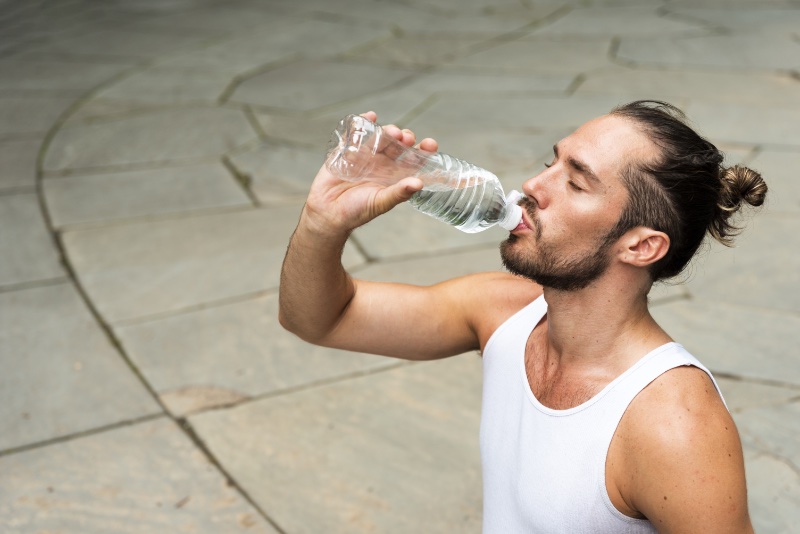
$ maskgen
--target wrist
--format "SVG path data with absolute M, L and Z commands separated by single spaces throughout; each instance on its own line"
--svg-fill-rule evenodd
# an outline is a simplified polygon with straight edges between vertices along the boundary
M 310 245 L 315 249 L 321 251 L 329 249 L 342 250 L 352 231 L 346 228 L 342 228 L 336 225 L 329 219 L 316 213 L 306 205 L 302 210 L 300 219 L 294 235 L 294 240 L 299 240 Z

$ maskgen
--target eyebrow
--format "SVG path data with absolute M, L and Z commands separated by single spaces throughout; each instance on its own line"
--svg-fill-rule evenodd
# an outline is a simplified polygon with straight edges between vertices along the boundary
M 585 163 L 572 157 L 568 157 L 566 161 L 568 165 L 576 170 L 591 180 L 600 183 L 601 181 L 590 167 Z M 553 151 L 555 156 L 558 157 L 558 144 L 553 145 Z

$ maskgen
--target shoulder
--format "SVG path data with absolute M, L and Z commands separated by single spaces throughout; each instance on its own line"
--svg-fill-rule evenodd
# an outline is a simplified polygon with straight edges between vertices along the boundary
M 542 286 L 524 278 L 504 272 L 483 272 L 456 278 L 443 283 L 439 289 L 464 306 L 463 312 L 469 319 L 481 342 L 481 348 L 494 331 L 512 315 L 543 294 Z
M 660 531 L 747 532 L 748 518 L 743 458 L 740 439 L 733 420 L 709 376 L 702 369 L 684 365 L 665 372 L 643 389 L 630 405 L 621 422 L 617 433 L 625 458 L 625 500 L 635 510 L 648 517 Z

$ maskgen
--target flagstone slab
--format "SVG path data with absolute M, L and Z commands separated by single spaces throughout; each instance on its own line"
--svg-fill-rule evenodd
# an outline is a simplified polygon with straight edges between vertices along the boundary
M 201 69 L 206 72 L 210 71 L 244 75 L 278 62 L 301 58 L 320 59 L 343 53 L 351 48 L 381 37 L 387 37 L 391 34 L 384 25 L 372 26 L 366 24 L 355 27 L 350 23 L 342 23 L 332 17 L 316 20 L 274 13 L 268 22 L 250 32 L 238 32 L 231 37 L 198 49 L 192 49 L 157 59 L 158 66 Z M 264 3 L 259 3 L 256 8 L 263 9 Z M 293 10 L 301 7 L 290 4 Z
M 184 49 L 200 46 L 212 39 L 206 32 L 198 32 L 193 35 L 185 31 L 178 32 L 166 29 L 159 32 L 141 32 L 129 31 L 119 28 L 93 28 L 93 30 L 62 38 L 56 41 L 43 44 L 35 48 L 39 53 L 62 53 L 80 55 L 109 56 L 114 57 L 146 60 L 164 54 L 171 53 Z
M 736 240 L 736 248 L 729 249 L 717 244 L 712 245 L 708 253 L 695 260 L 695 274 L 688 282 L 691 293 L 699 299 L 794 312 L 800 311 L 800 292 L 796 291 L 800 284 L 800 247 L 798 243 L 798 222 L 796 216 L 789 214 L 778 214 L 761 213 L 744 220 L 746 228 Z
M 779 406 L 750 410 L 737 414 L 736 419 L 738 425 L 743 436 L 743 442 L 750 448 L 765 452 L 784 459 L 796 466 L 800 466 L 800 403 L 796 400 Z
M 23 446 L 125 421 L 160 412 L 160 408 L 125 363 L 91 315 L 70 283 L 39 287 L 0 293 L 0 361 L 4 370 L 0 375 L 0 425 L 4 430 L 0 435 L 0 450 Z
M 661 326 L 677 341 L 682 344 L 711 370 L 748 378 L 768 380 L 800 386 L 800 368 L 797 364 L 796 352 L 791 348 L 796 344 L 797 332 L 800 327 L 800 318 L 794 314 L 744 305 L 734 305 L 713 301 L 697 299 L 667 303 L 652 308 L 652 314 Z
M 347 53 L 346 57 L 386 66 L 417 67 L 431 67 L 448 60 L 465 55 L 487 41 L 486 37 L 470 37 L 446 35 L 428 35 L 412 33 L 404 33 L 385 39 L 377 40 L 352 49 Z
M 569 73 L 575 75 L 590 69 L 601 67 L 609 64 L 608 54 L 611 42 L 609 38 L 604 38 L 581 40 L 527 37 L 490 48 L 449 62 L 443 67 L 447 70 L 478 71 L 495 73 L 510 72 L 518 73 L 522 72 L 554 74 Z
M 741 70 L 750 69 L 758 71 L 780 69 L 785 71 L 800 68 L 800 44 L 787 34 L 741 34 L 719 35 L 679 38 L 623 38 L 617 51 L 616 58 L 639 65 L 656 65 L 688 68 L 704 67 Z
M 233 1 L 221 9 L 214 5 L 203 2 L 199 2 L 191 6 L 185 5 L 183 9 L 176 9 L 171 12 L 154 9 L 151 16 L 142 17 L 131 24 L 122 24 L 127 30 L 145 32 L 162 31 L 166 29 L 173 31 L 187 30 L 193 32 L 207 31 L 212 37 L 216 35 L 250 31 L 255 31 L 257 27 L 269 23 L 282 15 L 273 8 L 272 2 L 266 4 L 262 2 L 251 6 L 243 5 L 237 5 Z M 126 2 L 122 7 L 127 10 L 145 11 L 139 9 L 141 2 L 132 4 Z M 164 2 L 153 2 L 150 7 L 155 8 Z
M 304 201 L 313 180 L 323 163 L 326 151 L 266 143 L 230 157 L 230 161 L 240 174 L 249 178 L 252 190 L 261 201 L 267 203 L 274 201 L 289 200 Z M 331 130 L 336 125 L 332 122 Z
M 207 209 L 251 206 L 251 202 L 242 188 L 221 164 L 215 164 L 106 174 L 62 177 L 43 180 L 43 189 L 52 223 L 56 228 L 81 223 L 99 222 L 138 217 L 161 215 Z
M 218 108 L 195 107 L 149 111 L 126 117 L 86 124 L 75 124 L 62 128 L 53 139 L 44 161 L 44 169 L 49 171 L 143 164 L 161 164 L 187 162 L 194 160 L 214 158 L 256 137 L 243 113 L 238 110 Z
M 797 178 L 797 169 L 800 169 L 800 151 L 780 151 L 765 149 L 760 151 L 750 163 L 751 168 L 759 171 L 767 184 L 769 189 L 767 203 L 770 213 L 791 213 L 796 214 L 800 213 L 800 182 Z
M 207 308 L 171 317 L 120 327 L 115 330 L 128 354 L 171 412 L 178 416 L 263 395 L 276 393 L 329 380 L 396 365 L 396 361 L 388 358 L 324 348 L 306 343 L 282 328 L 278 322 L 278 299 L 276 294 L 240 302 Z
M 249 78 L 241 83 L 230 96 L 232 101 L 280 109 L 306 111 L 379 91 L 388 88 L 410 76 L 412 72 L 395 67 L 389 68 L 368 65 L 315 61 L 298 61 Z
M 172 105 L 198 103 L 215 104 L 231 82 L 231 76 L 227 73 L 184 71 L 161 67 L 151 67 L 139 71 L 95 93 L 97 97 L 106 100 L 120 101 L 133 105 Z
M 61 115 L 74 103 L 74 98 L 69 98 L 50 96 L 36 96 L 32 95 L 18 96 L 6 96 L 0 95 L 0 139 L 16 136 L 20 134 L 41 134 L 47 132 Z
M 280 268 L 290 236 L 298 222 L 301 205 L 294 205 L 146 222 L 64 231 L 63 241 L 70 261 L 83 286 L 104 318 L 112 323 L 151 315 L 177 311 L 221 300 L 250 295 L 278 287 Z M 357 265 L 363 260 L 353 248 L 346 247 L 344 261 L 347 266 Z
M 800 502 L 800 475 L 797 470 L 800 463 L 800 447 L 798 442 L 800 405 L 797 401 L 780 406 L 749 411 L 734 416 L 747 453 L 746 460 L 749 493 L 754 525 L 761 532 L 791 532 Z
M 0 163 L 2 167 L 0 174 L 0 191 L 19 188 L 31 189 L 35 187 L 36 177 L 36 162 L 42 141 L 39 137 L 32 138 L 10 139 L 0 142 Z
M 689 114 L 705 135 L 717 140 L 755 144 L 773 144 L 800 148 L 800 132 L 796 127 L 800 118 L 800 108 L 790 106 L 772 105 L 769 101 L 759 105 L 751 104 L 741 105 L 704 102 L 693 102 L 686 108 Z
M 558 9 L 558 5 L 546 6 L 539 2 L 534 6 L 511 3 L 493 2 L 481 9 L 472 9 L 463 2 L 456 6 L 433 5 L 420 9 L 420 5 L 394 3 L 377 9 L 367 0 L 351 0 L 343 2 L 332 3 L 317 0 L 312 10 L 316 13 L 321 12 L 337 15 L 345 10 L 363 27 L 362 21 L 371 26 L 382 26 L 389 27 L 394 31 L 441 36 L 476 36 L 491 37 L 511 32 L 528 30 L 530 25 L 534 24 L 549 16 Z
M 284 142 L 309 148 L 317 152 L 323 157 L 327 150 L 332 133 L 341 118 L 323 117 L 305 117 L 301 119 L 297 117 L 259 112 L 257 109 L 254 113 L 268 140 Z M 353 112 L 359 113 L 362 111 L 354 110 Z
M 87 534 L 119 534 L 148 532 L 154 534 L 193 533 L 201 534 L 240 533 L 276 534 L 276 530 L 233 488 L 175 423 L 165 418 L 154 420 L 0 458 L 0 466 L 6 483 L 0 488 L 0 524 L 5 534 L 20 534 L 34 532 L 79 532 Z
M 664 70 L 618 67 L 609 67 L 586 73 L 585 78 L 576 90 L 576 94 L 612 94 L 625 95 L 632 99 L 649 98 L 702 100 L 712 102 L 715 107 L 721 104 L 748 104 L 795 107 L 800 106 L 800 81 L 790 76 L 772 73 L 735 72 L 704 70 Z
M 50 234 L 45 225 L 36 194 L 26 193 L 24 194 L 0 195 L 0 255 L 3 259 L 0 263 L 0 286 L 27 283 L 42 280 L 48 280 L 67 276 L 60 262 L 59 255 Z
M 796 528 L 797 511 L 800 506 L 800 475 L 798 475 L 796 466 L 790 465 L 778 458 L 766 454 L 750 453 L 746 456 L 746 471 L 748 490 L 749 512 L 755 532 L 766 534 L 791 534 Z
M 549 96 L 507 95 L 503 96 L 469 95 L 451 95 L 446 99 L 439 99 L 421 114 L 405 125 L 424 136 L 435 135 L 438 129 L 457 130 L 471 133 L 485 130 L 533 134 L 550 132 L 554 137 L 549 143 L 549 150 L 561 138 L 557 135 L 566 135 L 587 121 L 609 112 L 619 104 L 624 103 L 625 99 L 609 95 L 569 96 Z
M 677 9 L 670 9 L 670 12 L 706 21 L 722 27 L 732 32 L 751 33 L 782 33 L 789 34 L 796 33 L 800 25 L 800 7 L 795 4 L 794 9 L 786 7 L 781 8 L 766 6 L 761 2 L 757 2 L 748 7 L 740 6 L 735 9 L 722 6 L 693 8 L 689 6 L 683 6 Z
M 481 487 L 478 439 L 481 387 L 481 363 L 476 355 L 465 355 L 434 362 L 403 366 L 387 371 L 250 403 L 228 410 L 208 412 L 188 418 L 191 424 L 213 453 L 258 504 L 287 532 L 301 533 L 413 532 L 422 528 L 426 532 L 481 532 Z
M 381 260 L 395 257 L 427 255 L 473 247 L 480 247 L 500 242 L 508 236 L 508 232 L 496 226 L 475 234 L 468 234 L 418 211 L 406 203 L 398 206 L 388 213 L 377 218 L 355 230 L 353 234 L 367 255 L 372 259 Z
M 610 35 L 620 36 L 635 35 L 655 36 L 702 31 L 707 30 L 704 24 L 691 21 L 673 19 L 659 14 L 659 5 L 584 7 L 579 5 L 567 14 L 533 32 L 536 36 L 569 37 L 584 37 L 588 36 L 603 37 Z
M 725 399 L 728 409 L 734 414 L 756 409 L 767 409 L 800 400 L 800 387 L 781 386 L 717 376 L 715 377 Z
M 124 64 L 69 62 L 51 60 L 47 61 L 26 61 L 11 59 L 13 60 L 0 60 L 0 91 L 28 92 L 33 93 L 43 92 L 47 93 L 52 92 L 80 95 L 111 78 L 128 67 Z

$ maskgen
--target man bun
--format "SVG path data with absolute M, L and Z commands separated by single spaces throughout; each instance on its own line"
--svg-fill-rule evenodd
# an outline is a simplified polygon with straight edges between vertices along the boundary
M 736 165 L 728 168 L 722 168 L 720 172 L 720 185 L 719 200 L 716 207 L 715 213 L 708 230 L 715 239 L 726 246 L 732 246 L 734 237 L 740 233 L 742 228 L 733 224 L 731 219 L 740 209 L 744 203 L 756 208 L 764 203 L 768 188 L 760 173 L 743 165 Z

